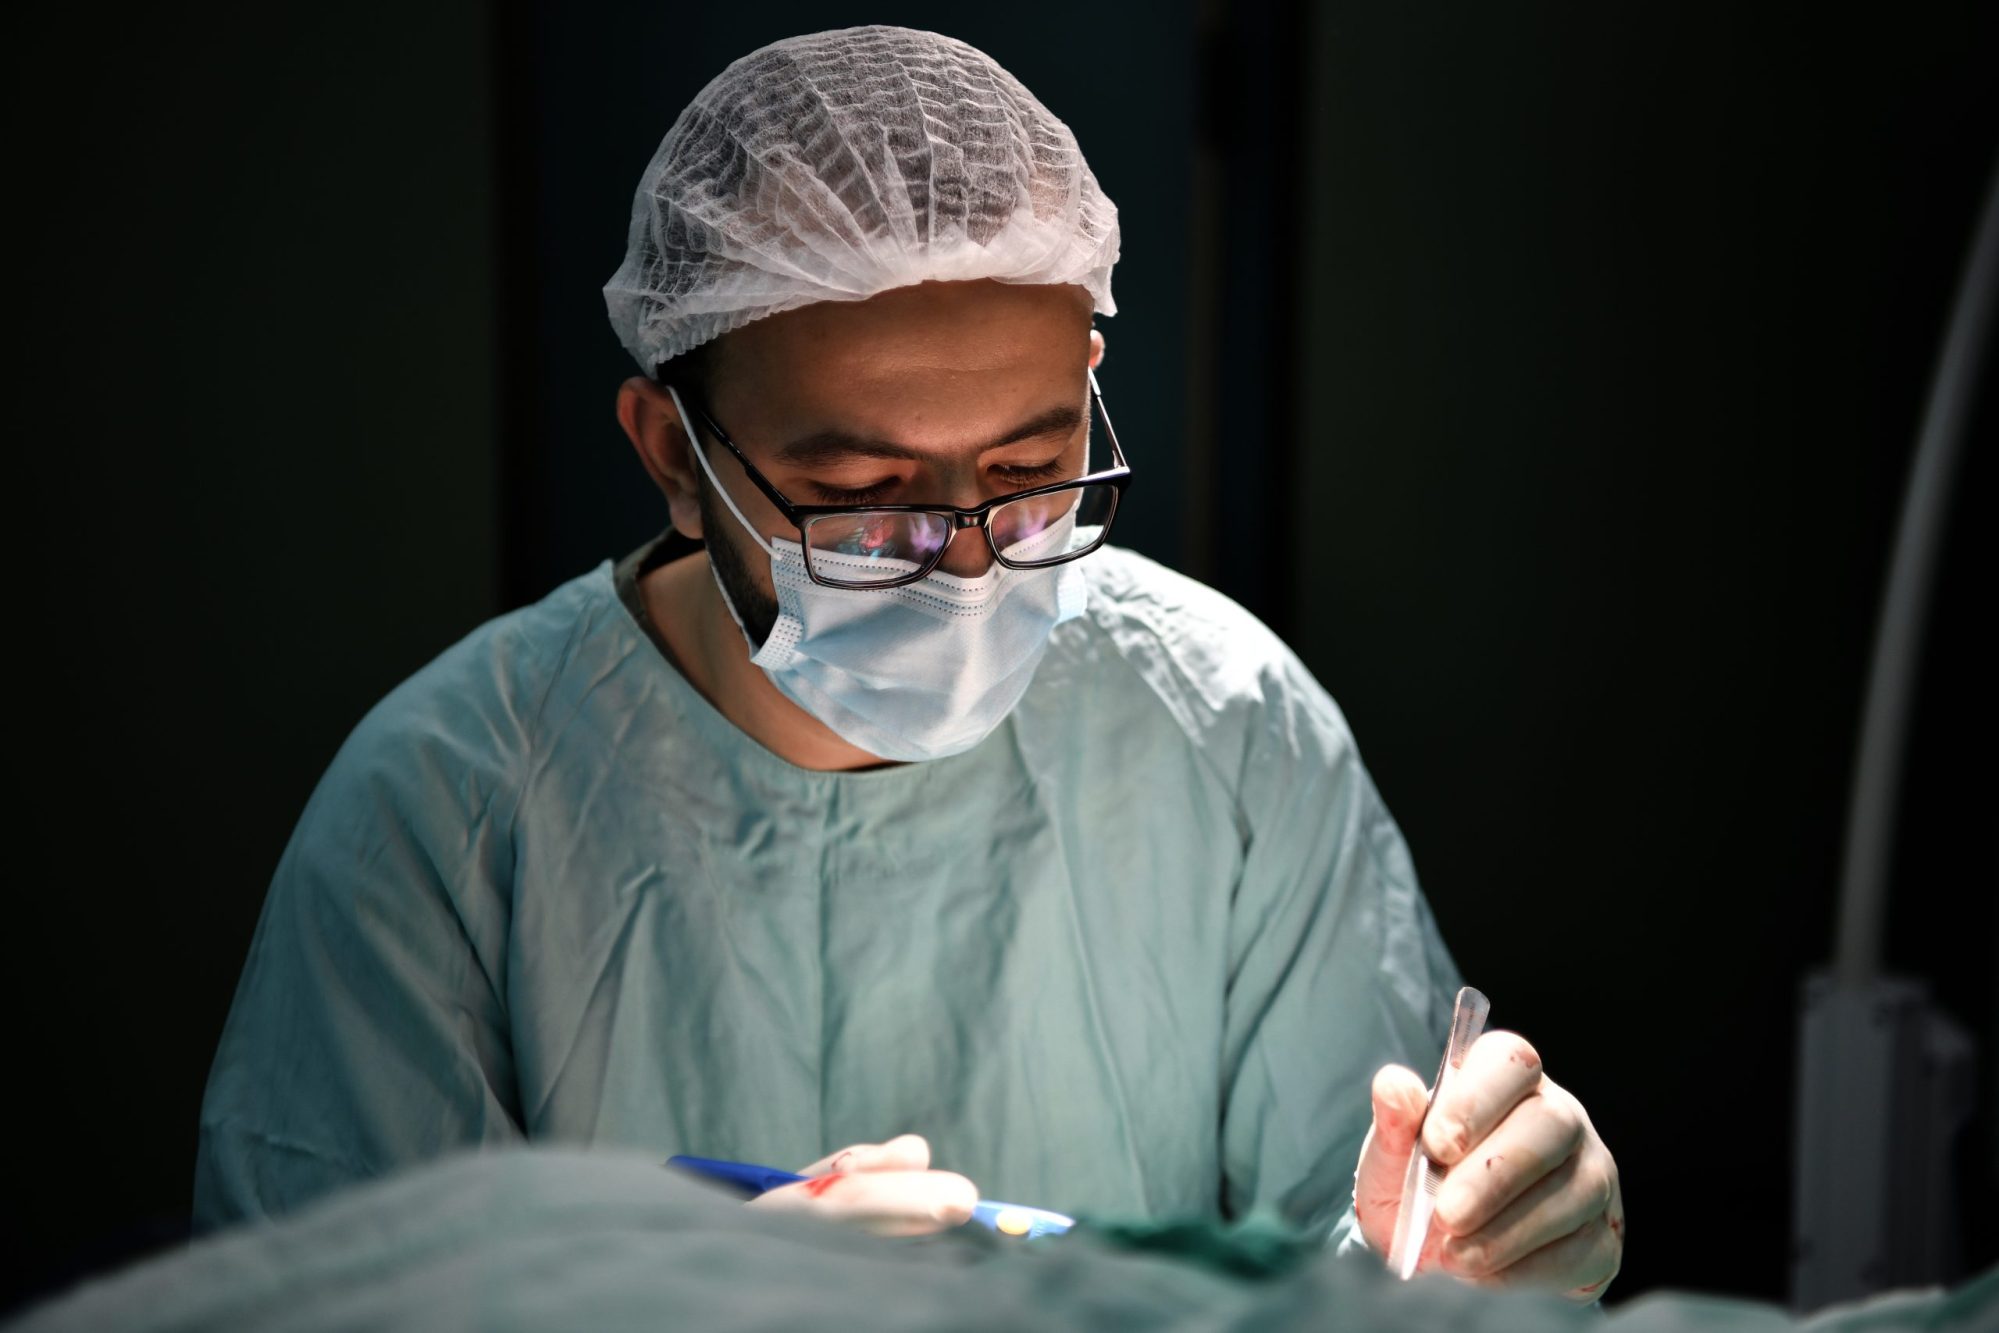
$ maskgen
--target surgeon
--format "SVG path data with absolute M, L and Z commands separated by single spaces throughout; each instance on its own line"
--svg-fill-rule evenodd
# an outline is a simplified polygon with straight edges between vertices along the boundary
M 1419 889 L 1408 852 L 1334 704 L 1280 641 L 1232 602 L 1109 541 L 1143 471 L 1144 441 L 1118 441 L 1099 378 L 1119 221 L 1066 126 L 982 52 L 932 33 L 873 26 L 779 41 L 726 68 L 675 121 L 638 186 L 625 261 L 605 288 L 612 323 L 642 371 L 617 389 L 616 415 L 665 507 L 662 536 L 468 635 L 363 718 L 313 794 L 276 871 L 206 1091 L 195 1187 L 203 1225 L 285 1212 L 343 1185 L 468 1147 L 540 1139 L 804 1166 L 813 1179 L 759 1199 L 895 1234 L 959 1224 L 980 1194 L 1100 1217 L 1281 1218 L 1338 1246 L 1386 1253 L 1414 1135 L 1448 1167 L 1424 1267 L 1595 1299 L 1620 1265 L 1624 1213 L 1614 1163 L 1583 1110 L 1517 1034 L 1486 1035 L 1427 1120 L 1424 1103 L 1459 979 Z

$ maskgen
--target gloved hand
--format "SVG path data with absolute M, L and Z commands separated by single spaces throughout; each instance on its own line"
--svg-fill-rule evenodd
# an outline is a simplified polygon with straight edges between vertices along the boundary
M 1421 1076 L 1405 1066 L 1385 1065 L 1372 1082 L 1373 1125 L 1363 1145 L 1356 1175 L 1355 1202 L 1362 1239 L 1384 1257 L 1391 1246 L 1408 1158 L 1421 1123 L 1424 1147 L 1435 1164 L 1447 1168 L 1417 1271 L 1444 1271 L 1485 1286 L 1529 1285 L 1559 1291 L 1578 1301 L 1595 1301 L 1620 1268 L 1624 1239 L 1624 1210 L 1616 1165 L 1578 1100 L 1545 1076 L 1536 1050 L 1516 1033 L 1494 1030 L 1475 1041 L 1444 1094 L 1424 1120 L 1427 1089 Z
M 969 1220 L 979 1197 L 972 1182 L 960 1174 L 929 1169 L 931 1151 L 924 1137 L 906 1133 L 881 1144 L 858 1144 L 843 1149 L 799 1170 L 811 1179 L 771 1190 L 751 1200 L 748 1206 L 797 1211 L 858 1226 L 879 1235 L 916 1235 L 941 1231 Z

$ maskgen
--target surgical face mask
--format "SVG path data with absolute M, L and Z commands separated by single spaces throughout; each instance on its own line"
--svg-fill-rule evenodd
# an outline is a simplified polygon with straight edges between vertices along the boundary
M 970 749 L 995 730 L 1024 694 L 1057 626 L 1084 610 L 1086 585 L 1077 561 L 1042 569 L 1018 570 L 995 563 L 977 579 L 934 572 L 915 582 L 891 588 L 855 589 L 830 587 L 811 581 L 799 542 L 779 537 L 767 539 L 748 522 L 709 464 L 689 416 L 673 394 L 701 470 L 745 533 L 770 560 L 778 608 L 776 623 L 760 645 L 752 638 L 719 575 L 716 584 L 757 665 L 787 697 L 851 744 L 886 760 L 912 762 L 940 758 Z M 1010 558 L 1027 559 L 1070 540 L 1070 524 L 1065 520 L 1008 549 Z M 814 551 L 814 561 L 837 579 L 842 556 Z M 860 576 L 879 563 L 853 558 Z M 984 540 L 967 529 L 965 539 Z

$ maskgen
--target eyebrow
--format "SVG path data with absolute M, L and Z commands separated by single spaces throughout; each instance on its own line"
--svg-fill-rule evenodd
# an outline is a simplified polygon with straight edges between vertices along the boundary
M 831 428 L 793 440 L 775 449 L 775 462 L 794 467 L 826 466 L 856 459 L 922 460 L 932 455 L 892 442 L 857 435 Z M 1060 433 L 1072 433 L 1084 420 L 1080 407 L 1066 404 L 1043 412 L 980 447 L 980 453 L 1025 440 Z

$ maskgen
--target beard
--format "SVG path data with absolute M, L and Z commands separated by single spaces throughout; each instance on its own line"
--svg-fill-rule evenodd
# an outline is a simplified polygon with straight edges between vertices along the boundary
M 738 543 L 735 529 L 741 527 L 732 514 L 714 499 L 711 485 L 704 476 L 699 489 L 698 502 L 706 549 L 718 582 L 746 634 L 752 639 L 752 654 L 766 642 L 780 613 L 777 601 L 762 591 L 753 580 L 747 559 Z

